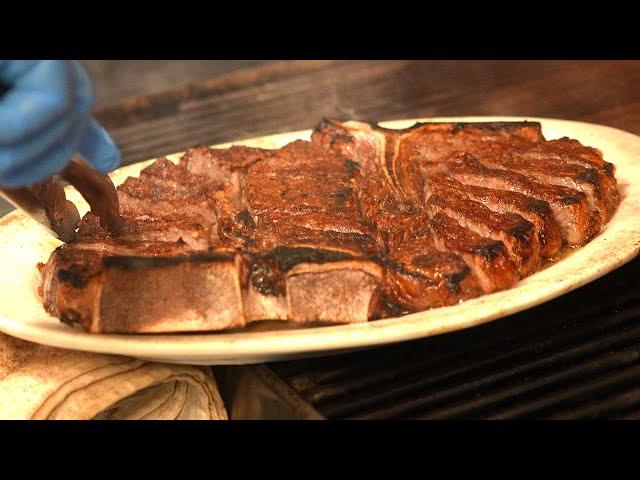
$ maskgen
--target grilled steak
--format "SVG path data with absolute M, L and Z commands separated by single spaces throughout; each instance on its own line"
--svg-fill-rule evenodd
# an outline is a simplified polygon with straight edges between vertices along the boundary
M 562 248 L 582 245 L 598 233 L 614 212 L 619 198 L 612 165 L 596 150 L 569 139 L 546 141 L 537 123 L 418 124 L 406 130 L 390 130 L 362 123 L 325 120 L 314 130 L 311 141 L 296 141 L 276 151 L 234 146 L 228 149 L 191 148 L 177 164 L 162 158 L 117 188 L 124 225 L 120 236 L 109 235 L 90 212 L 81 221 L 76 242 L 60 246 L 42 269 L 41 292 L 46 310 L 69 324 L 79 324 L 89 331 L 128 333 L 224 330 L 241 328 L 258 320 L 284 320 L 299 324 L 360 322 L 454 303 L 509 287 L 557 256 Z

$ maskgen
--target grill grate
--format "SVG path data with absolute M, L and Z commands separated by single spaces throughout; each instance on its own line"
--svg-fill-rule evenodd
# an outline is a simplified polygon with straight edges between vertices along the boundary
M 372 419 L 480 419 L 517 419 L 540 418 L 567 419 L 596 418 L 640 418 L 640 291 L 636 287 L 640 278 L 640 260 L 635 260 L 622 268 L 591 284 L 539 307 L 484 325 L 445 335 L 338 356 L 269 364 L 270 368 L 326 418 Z

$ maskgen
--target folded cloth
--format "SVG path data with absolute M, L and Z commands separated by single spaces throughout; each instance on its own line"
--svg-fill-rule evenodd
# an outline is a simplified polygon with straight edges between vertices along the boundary
M 201 367 L 155 363 L 130 358 L 58 349 L 26 342 L 0 333 L 0 419 L 197 419 L 208 420 L 227 419 L 227 414 L 210 369 Z

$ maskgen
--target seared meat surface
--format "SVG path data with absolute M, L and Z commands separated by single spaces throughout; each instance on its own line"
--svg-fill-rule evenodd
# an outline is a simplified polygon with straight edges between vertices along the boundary
M 78 324 L 92 332 L 127 333 L 229 330 L 260 320 L 283 320 L 298 324 L 361 322 L 446 305 L 510 287 L 558 255 L 562 248 L 581 246 L 598 233 L 614 212 L 619 200 L 613 167 L 596 150 L 569 139 L 545 141 L 538 123 L 418 124 L 406 130 L 390 130 L 358 122 L 324 121 L 314 130 L 311 141 L 296 141 L 276 151 L 236 146 L 228 149 L 192 148 L 176 163 L 162 158 L 117 188 L 125 227 L 115 239 L 102 229 L 96 217 L 89 213 L 81 221 L 76 242 L 58 248 L 43 268 L 42 296 L 46 310 L 69 324 Z

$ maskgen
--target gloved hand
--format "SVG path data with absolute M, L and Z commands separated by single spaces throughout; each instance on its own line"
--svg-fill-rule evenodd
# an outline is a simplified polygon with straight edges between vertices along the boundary
M 36 61 L 0 61 L 0 187 L 20 187 L 48 178 L 65 167 L 74 152 L 78 152 L 98 171 L 106 173 L 117 167 L 121 160 L 120 152 L 105 130 L 91 116 L 91 108 L 94 100 L 91 82 L 83 68 L 77 61 L 58 61 L 54 60 Z

